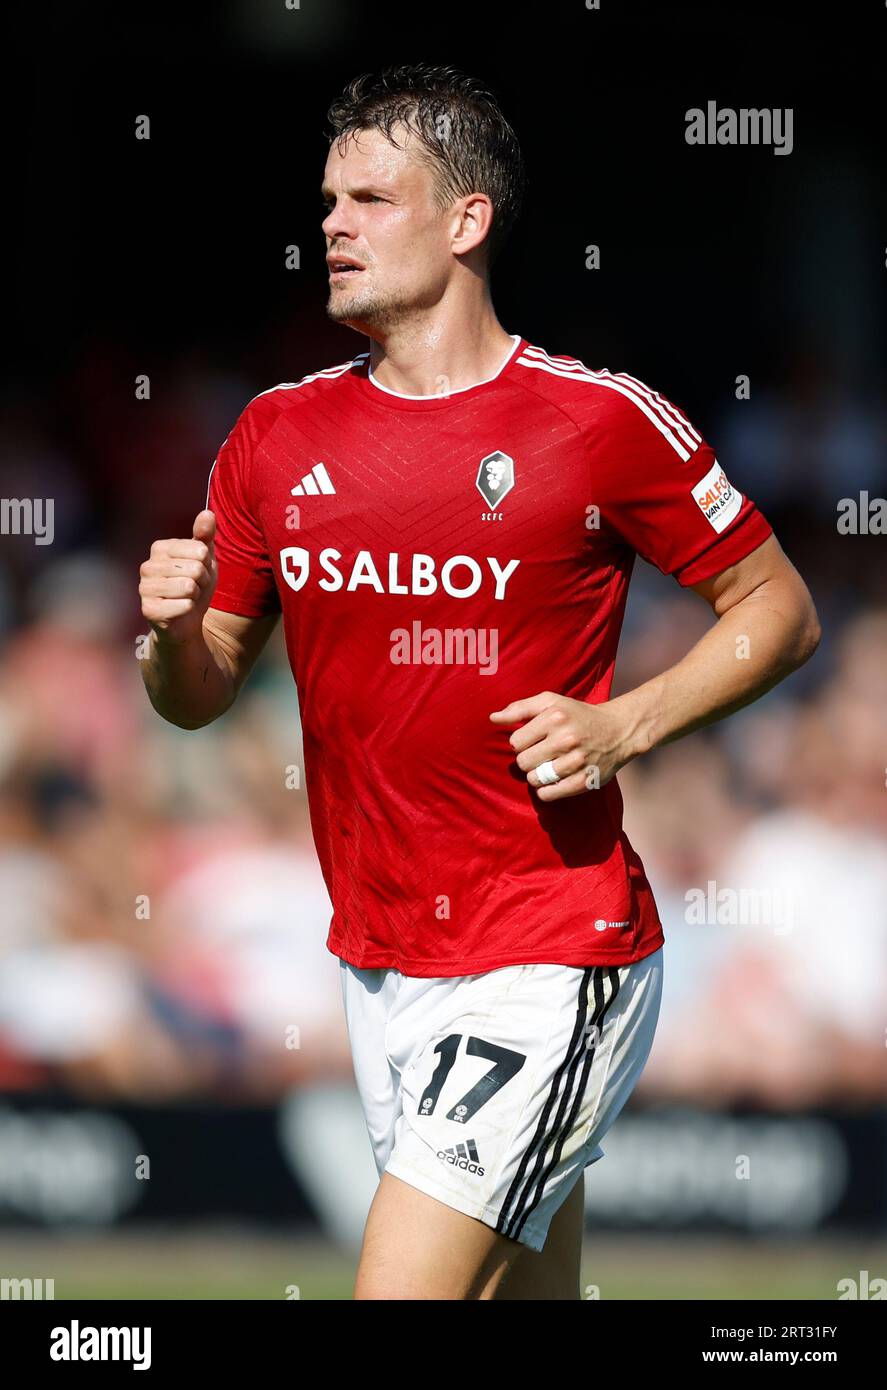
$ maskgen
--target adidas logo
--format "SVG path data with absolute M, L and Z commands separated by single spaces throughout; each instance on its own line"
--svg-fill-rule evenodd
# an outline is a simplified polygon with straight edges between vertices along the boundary
M 310 472 L 305 475 L 297 486 L 291 490 L 291 495 L 295 496 L 329 494 L 334 494 L 336 490 L 323 463 L 321 462 L 313 466 Z
M 469 1139 L 453 1147 L 439 1150 L 436 1155 L 439 1160 L 478 1176 L 483 1176 L 485 1169 L 479 1165 L 479 1156 L 474 1141 Z

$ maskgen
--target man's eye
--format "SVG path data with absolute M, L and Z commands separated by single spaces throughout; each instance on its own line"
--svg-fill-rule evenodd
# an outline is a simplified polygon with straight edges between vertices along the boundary
M 382 203 L 388 201 L 379 195 L 358 195 L 356 200 L 358 201 Z M 335 199 L 321 199 L 321 206 L 329 212 L 335 205 Z

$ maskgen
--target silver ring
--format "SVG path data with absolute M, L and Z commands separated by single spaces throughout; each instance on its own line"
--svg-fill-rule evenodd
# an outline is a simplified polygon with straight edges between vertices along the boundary
M 549 760 L 544 762 L 535 769 L 538 778 L 541 785 L 553 785 L 561 780 L 560 775 L 556 773 L 552 761 Z

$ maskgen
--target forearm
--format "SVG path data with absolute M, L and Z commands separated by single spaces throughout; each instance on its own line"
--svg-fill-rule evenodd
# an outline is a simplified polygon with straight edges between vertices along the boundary
M 205 629 L 186 642 L 171 641 L 152 628 L 148 655 L 141 661 L 142 677 L 152 706 L 167 721 L 183 729 L 196 729 L 210 723 L 229 708 L 236 696 L 234 674 L 222 648 Z
M 784 589 L 763 587 L 720 615 L 716 623 L 678 664 L 614 701 L 624 722 L 628 756 L 633 757 L 712 723 L 753 702 L 805 662 L 818 644 L 818 628 L 813 610 Z
M 509 737 L 519 767 L 542 802 L 580 795 L 605 784 L 635 757 L 720 719 L 757 699 L 810 657 L 821 638 L 818 618 L 809 590 L 772 535 L 743 559 L 690 587 L 709 604 L 718 621 L 682 660 L 665 672 L 624 695 L 599 703 L 587 703 L 548 689 L 513 701 L 488 715 L 497 725 L 521 724 Z

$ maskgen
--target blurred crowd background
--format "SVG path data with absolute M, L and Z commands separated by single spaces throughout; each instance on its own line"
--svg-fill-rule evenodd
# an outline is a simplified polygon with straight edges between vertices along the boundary
M 207 729 L 187 733 L 162 722 L 147 702 L 139 670 L 138 568 L 145 547 L 130 533 L 102 546 L 79 544 L 79 530 L 97 521 L 82 455 L 69 449 L 34 414 L 16 439 L 12 456 L 77 525 L 44 550 L 22 537 L 4 539 L 4 621 L 0 686 L 0 1084 L 13 1089 L 59 1083 L 89 1097 L 164 1098 L 203 1094 L 272 1099 L 307 1073 L 348 1072 L 336 963 L 324 948 L 331 910 L 310 839 L 296 695 L 279 630 L 233 710 Z M 734 718 L 633 763 L 620 774 L 629 834 L 644 859 L 662 913 L 668 943 L 666 1000 L 657 1044 L 643 1083 L 659 1094 L 719 1103 L 742 1100 L 783 1107 L 887 1097 L 884 1061 L 887 990 L 887 619 L 882 570 L 842 575 L 843 552 L 865 542 L 838 534 L 827 490 L 842 491 L 840 446 L 818 504 L 804 510 L 804 535 L 778 497 L 783 475 L 758 480 L 758 499 L 815 592 L 826 634 L 811 665 Z M 174 421 L 148 420 L 138 445 L 146 456 L 176 460 L 181 476 L 148 522 L 149 488 L 133 507 L 130 446 L 102 392 L 90 399 L 89 426 L 145 536 L 176 534 L 181 489 L 199 510 L 203 472 L 230 421 L 261 380 L 230 381 L 192 370 L 177 389 Z M 638 561 L 617 670 L 619 690 L 630 688 L 679 660 L 712 621 L 706 605 Z M 757 407 L 745 402 L 729 411 L 713 437 L 739 487 L 755 469 L 742 440 Z M 871 490 L 884 489 L 882 420 L 872 418 Z M 710 883 L 727 893 L 713 917 Z M 283 1045 L 293 1025 L 300 1045 Z M 804 443 L 789 445 L 793 467 Z
M 252 28 L 236 5 L 237 26 L 199 29 L 162 4 L 131 45 L 112 29 L 92 83 L 65 85 L 65 7 L 50 8 L 58 29 L 36 77 L 21 150 L 32 196 L 12 294 L 14 355 L 2 400 L 0 495 L 54 498 L 54 543 L 0 536 L 0 1088 L 8 1097 L 63 1092 L 86 1103 L 275 1103 L 302 1087 L 347 1084 L 351 1074 L 336 963 L 324 947 L 331 912 L 311 841 L 304 790 L 297 701 L 279 630 L 233 710 L 209 729 L 187 733 L 168 726 L 150 709 L 139 675 L 138 567 L 155 537 L 189 533 L 215 453 L 246 401 L 269 386 L 349 358 L 364 342 L 325 321 L 320 199 L 325 104 L 361 68 L 405 55 L 382 42 L 361 7 L 337 4 L 338 28 L 313 15 L 299 46 L 265 6 Z M 532 188 L 526 218 L 493 281 L 501 322 L 549 350 L 640 376 L 677 401 L 714 446 L 732 481 L 759 504 L 814 593 L 825 635 L 810 665 L 745 712 L 628 766 L 620 776 L 629 835 L 644 860 L 666 928 L 665 997 L 656 1041 L 638 1099 L 780 1111 L 882 1107 L 887 1099 L 887 577 L 883 536 L 839 531 L 840 499 L 887 496 L 882 194 L 875 137 L 841 86 L 830 106 L 817 86 L 829 56 L 812 41 L 804 74 L 761 55 L 747 104 L 795 102 L 795 152 L 688 150 L 682 143 L 682 110 L 708 98 L 711 86 L 656 68 L 665 28 L 634 37 L 614 19 L 601 33 L 618 59 L 596 47 L 568 56 L 599 17 L 551 11 L 540 72 L 503 66 L 491 41 L 421 42 L 418 55 L 475 69 L 496 85 L 526 147 Z M 638 561 L 617 666 L 617 694 L 676 662 L 712 621 L 704 603 Z M 741 104 L 744 39 L 728 54 L 726 29 L 692 9 L 675 42 L 692 34 L 724 63 L 721 101 Z M 711 885 L 727 891 L 722 920 L 697 921 L 690 904 Z M 45 259 L 47 220 L 61 195 L 66 213 L 61 259 Z M 780 904 L 757 922 L 729 906 L 746 889 Z M 691 185 L 702 213 L 671 215 L 664 191 Z M 624 152 L 646 139 L 650 189 L 640 191 Z M 587 98 L 548 60 L 558 51 L 575 81 L 592 68 L 599 82 Z M 134 142 L 131 123 L 142 110 L 153 115 L 150 149 Z M 48 137 L 63 108 L 69 112 L 65 149 Z M 284 247 L 301 245 L 303 271 L 284 271 Z M 602 270 L 584 270 L 584 247 L 602 244 Z M 150 377 L 150 399 L 135 398 L 140 373 Z M 736 399 L 736 378 L 747 373 L 751 397 Z M 620 138 L 600 142 L 581 133 L 613 129 Z M 570 206 L 547 202 L 550 178 Z M 596 179 L 573 181 L 589 159 Z

